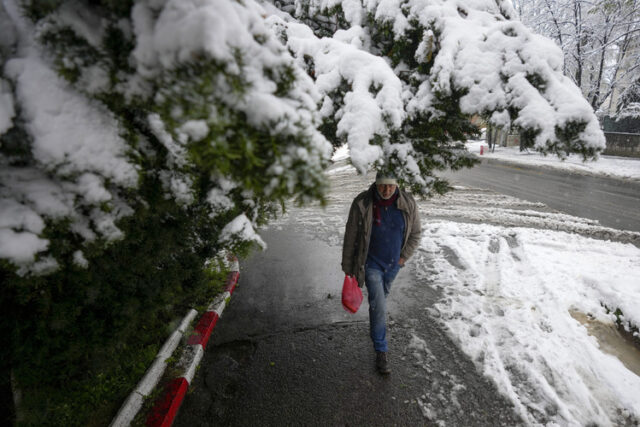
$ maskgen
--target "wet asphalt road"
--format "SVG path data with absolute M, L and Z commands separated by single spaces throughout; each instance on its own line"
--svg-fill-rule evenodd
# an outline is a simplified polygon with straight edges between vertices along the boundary
M 492 190 L 497 192 L 533 202 L 541 202 L 553 209 L 575 216 L 597 220 L 604 226 L 623 230 L 640 231 L 640 182 L 579 174 L 539 167 L 525 166 L 491 159 L 483 158 L 482 163 L 474 168 L 440 174 L 452 183 Z
M 428 310 L 439 295 L 426 283 L 418 283 L 409 266 L 402 270 L 395 282 L 389 298 L 391 376 L 381 377 L 374 369 L 374 352 L 369 338 L 366 296 L 362 307 L 356 315 L 347 314 L 341 306 L 340 296 L 343 274 L 340 270 L 340 249 L 286 227 L 261 233 L 270 248 L 242 262 L 240 284 L 213 333 L 204 358 L 177 417 L 174 426 L 205 426 L 216 425 L 249 426 L 320 425 L 352 426 L 398 425 L 402 426 L 431 425 L 443 420 L 447 425 L 517 425 L 522 423 L 509 403 L 497 393 L 495 386 L 476 371 L 472 363 L 447 336 Z

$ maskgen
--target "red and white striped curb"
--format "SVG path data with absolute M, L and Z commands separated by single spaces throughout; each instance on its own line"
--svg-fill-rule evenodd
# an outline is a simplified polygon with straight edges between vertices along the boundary
M 161 396 L 156 402 L 146 422 L 148 426 L 158 426 L 167 427 L 171 426 L 203 355 L 211 334 L 215 326 L 237 285 L 239 277 L 239 264 L 237 258 L 233 257 L 231 269 L 226 281 L 224 291 L 215 298 L 194 328 L 194 333 L 188 338 L 187 345 L 177 365 L 182 374 L 169 383 Z M 154 362 L 136 388 L 129 396 L 112 422 L 109 427 L 120 427 L 129 426 L 134 418 L 141 408 L 145 398 L 149 396 L 158 383 L 166 368 L 166 360 L 172 355 L 189 325 L 198 313 L 192 309 L 185 317 L 179 326 L 165 343 L 155 358 Z

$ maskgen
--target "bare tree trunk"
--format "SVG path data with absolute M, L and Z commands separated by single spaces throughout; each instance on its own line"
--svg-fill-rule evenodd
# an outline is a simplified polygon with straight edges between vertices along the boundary
M 574 22 L 576 30 L 576 64 L 575 81 L 578 87 L 582 89 L 582 46 L 583 41 L 582 28 L 581 5 L 580 1 L 574 1 Z
M 600 105 L 600 97 L 602 78 L 604 70 L 606 52 L 608 41 L 609 32 L 605 32 L 604 39 L 603 37 L 600 55 L 600 60 L 598 70 L 598 74 L 595 82 L 594 89 L 590 104 L 594 110 L 597 110 Z M 605 22 L 608 24 L 609 18 L 607 17 Z
M 624 32 L 624 37 L 617 54 L 616 64 L 613 73 L 612 83 L 603 97 L 604 100 L 609 97 L 610 100 L 608 109 L 610 113 L 613 106 L 614 96 L 620 80 L 624 80 L 626 73 L 623 73 L 622 77 L 618 77 L 619 72 L 624 65 L 629 48 L 635 39 L 632 36 L 633 33 L 632 24 L 636 14 L 636 1 L 634 0 L 630 14 L 626 17 L 629 21 Z
M 541 33 L 553 39 L 562 48 L 564 57 L 563 73 L 575 82 L 593 108 L 606 108 L 605 100 L 611 97 L 611 106 L 617 102 L 612 98 L 631 81 L 636 81 L 640 67 L 640 45 L 638 41 L 640 33 L 640 0 L 511 0 L 520 7 L 523 21 L 534 27 Z
M 624 39 L 618 52 L 616 63 L 613 73 L 612 83 L 604 95 L 603 100 L 610 96 L 610 100 L 608 110 L 610 111 L 613 105 L 614 96 L 614 92 L 618 85 L 618 76 L 621 67 L 626 58 L 626 56 L 631 40 L 630 25 L 628 25 L 627 30 L 625 34 Z
M 556 29 L 556 36 L 563 53 L 565 52 L 563 39 L 562 35 L 562 31 L 557 18 L 555 12 L 551 7 L 549 0 L 545 0 L 545 4 L 552 18 L 552 20 Z M 563 74 L 567 75 L 566 74 L 567 68 L 566 59 L 563 63 Z

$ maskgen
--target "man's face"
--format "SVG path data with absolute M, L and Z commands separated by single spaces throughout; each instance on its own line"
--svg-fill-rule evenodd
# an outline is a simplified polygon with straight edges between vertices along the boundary
M 383 199 L 389 199 L 395 193 L 397 186 L 398 185 L 392 184 L 376 184 L 378 192 Z

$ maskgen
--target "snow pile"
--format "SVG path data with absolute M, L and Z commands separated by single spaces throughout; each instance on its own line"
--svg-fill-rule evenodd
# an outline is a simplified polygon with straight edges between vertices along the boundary
M 418 273 L 427 276 L 445 291 L 445 296 L 436 306 L 450 332 L 466 352 L 512 401 L 523 418 L 533 424 L 557 423 L 563 425 L 616 424 L 640 418 L 640 377 L 628 370 L 619 359 L 603 352 L 596 341 L 569 312 L 587 313 L 597 321 L 612 324 L 614 315 L 608 315 L 602 305 L 622 309 L 625 319 L 640 325 L 640 289 L 637 279 L 640 275 L 640 249 L 632 245 L 594 240 L 571 234 L 541 230 L 440 222 L 424 224 L 425 230 L 417 263 L 433 262 L 433 271 Z
M 559 159 L 556 157 L 544 155 L 536 152 L 520 151 L 519 147 L 495 147 L 493 151 L 489 150 L 486 141 L 470 141 L 465 144 L 470 153 L 480 154 L 480 147 L 484 145 L 482 157 L 499 159 L 517 163 L 565 170 L 580 173 L 609 176 L 619 178 L 636 180 L 640 181 L 640 160 L 635 158 L 629 158 L 601 155 L 597 160 L 585 162 L 579 155 L 570 155 L 564 159 Z
M 252 242 L 264 249 L 266 249 L 267 245 L 260 236 L 256 233 L 252 224 L 246 216 L 245 214 L 241 214 L 225 226 L 219 237 L 220 242 L 231 245 L 237 240 Z

